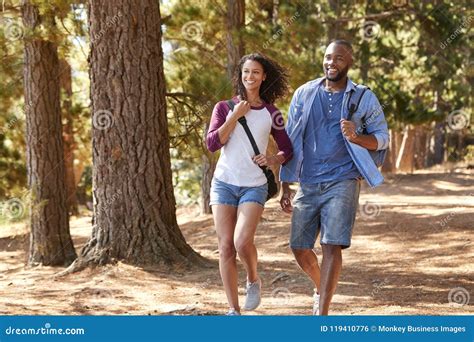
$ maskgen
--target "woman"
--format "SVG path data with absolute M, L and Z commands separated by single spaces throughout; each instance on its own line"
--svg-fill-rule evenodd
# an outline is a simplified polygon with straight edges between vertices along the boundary
M 237 253 L 247 272 L 246 299 L 244 306 L 244 310 L 255 310 L 260 303 L 260 295 L 262 283 L 257 271 L 257 252 L 254 242 L 254 235 L 263 211 L 267 195 L 267 180 L 260 166 L 281 165 L 292 157 L 292 146 L 284 128 L 282 115 L 273 104 L 275 100 L 285 95 L 288 87 L 286 71 L 276 63 L 262 54 L 254 53 L 243 57 L 240 61 L 233 80 L 235 96 L 232 100 L 235 106 L 229 106 L 228 101 L 220 101 L 214 108 L 206 141 L 209 151 L 214 152 L 222 148 L 212 182 L 210 198 L 218 240 L 220 273 L 230 309 L 227 315 L 240 315 L 240 308 L 238 298 L 238 277 L 236 259 Z M 255 155 L 248 137 L 238 119 L 244 116 L 261 154 Z M 270 133 L 274 138 L 280 151 L 274 156 L 265 156 Z

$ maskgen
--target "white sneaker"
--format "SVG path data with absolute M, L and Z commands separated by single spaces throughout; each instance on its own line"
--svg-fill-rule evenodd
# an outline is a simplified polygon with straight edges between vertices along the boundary
M 257 308 L 260 304 L 261 300 L 261 287 L 262 283 L 260 278 L 258 278 L 258 280 L 252 283 L 247 282 L 246 291 L 246 298 L 244 306 L 243 305 L 244 310 L 253 310 Z
M 234 309 L 230 309 L 226 315 L 227 316 L 240 316 L 241 314 L 241 313 Z
M 319 315 L 319 311 L 320 295 L 316 293 L 316 290 L 313 297 L 314 302 L 312 312 L 313 315 Z

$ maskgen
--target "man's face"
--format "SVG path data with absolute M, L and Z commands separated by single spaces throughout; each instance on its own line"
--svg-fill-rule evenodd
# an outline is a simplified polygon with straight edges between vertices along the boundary
M 352 55 L 350 50 L 346 46 L 337 44 L 331 43 L 327 48 L 324 56 L 323 67 L 326 78 L 330 81 L 336 82 L 346 77 L 349 69 L 352 65 Z

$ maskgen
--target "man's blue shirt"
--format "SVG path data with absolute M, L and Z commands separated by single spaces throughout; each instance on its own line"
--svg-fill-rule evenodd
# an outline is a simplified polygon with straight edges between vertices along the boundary
M 344 91 L 337 92 L 333 93 L 324 89 L 324 87 L 319 87 L 316 95 L 310 110 L 308 122 L 304 134 L 303 162 L 302 166 L 300 183 L 304 183 L 313 184 L 322 182 L 339 181 L 360 177 L 360 173 L 354 163 L 346 147 L 340 126 L 341 113 L 344 94 Z

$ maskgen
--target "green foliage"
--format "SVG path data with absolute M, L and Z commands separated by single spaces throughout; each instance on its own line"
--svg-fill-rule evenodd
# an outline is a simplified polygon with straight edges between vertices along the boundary
M 245 28 L 242 32 L 246 53 L 259 52 L 269 55 L 289 70 L 292 92 L 277 104 L 285 117 L 293 90 L 307 81 L 322 75 L 322 57 L 330 36 L 347 39 L 353 42 L 355 63 L 350 75 L 353 80 L 370 86 L 382 104 L 391 128 L 401 130 L 408 124 L 419 124 L 445 121 L 449 113 L 456 110 L 471 113 L 473 75 L 470 34 L 473 18 L 469 1 L 361 1 L 320 1 L 259 0 L 245 2 Z M 164 63 L 167 86 L 167 108 L 172 151 L 173 180 L 179 203 L 195 203 L 200 190 L 203 155 L 215 160 L 217 156 L 209 154 L 204 145 L 204 137 L 214 104 L 233 95 L 231 84 L 227 76 L 226 24 L 227 2 L 220 0 L 175 0 L 162 3 Z M 35 32 L 28 31 L 21 24 L 19 1 L 3 1 L 5 11 L 0 14 L 0 44 L 2 61 L 0 68 L 0 198 L 11 197 L 26 185 L 24 128 L 23 78 L 23 39 L 41 38 L 57 42 L 60 56 L 67 59 L 73 68 L 73 94 L 72 98 L 77 160 L 86 165 L 91 165 L 90 141 L 89 81 L 87 70 L 88 37 L 85 4 L 68 0 L 34 0 L 42 17 L 46 18 Z M 91 182 L 91 169 L 87 167 L 80 184 L 81 196 L 90 200 Z

